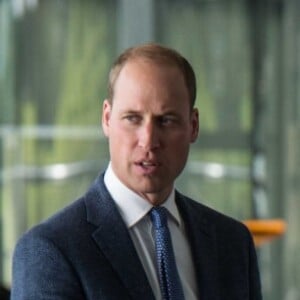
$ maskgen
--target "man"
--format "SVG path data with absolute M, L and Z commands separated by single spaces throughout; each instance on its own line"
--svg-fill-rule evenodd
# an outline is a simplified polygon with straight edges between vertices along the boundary
M 194 105 L 196 94 L 195 76 L 190 64 L 177 52 L 156 44 L 146 44 L 126 50 L 116 61 L 110 73 L 109 84 L 109 97 L 103 102 L 102 123 L 103 130 L 109 141 L 110 163 L 105 173 L 100 175 L 84 196 L 48 220 L 27 232 L 19 241 L 14 253 L 12 299 L 94 299 L 130 299 L 143 300 L 165 299 L 164 290 L 157 254 L 160 249 L 153 230 L 156 225 L 152 213 L 158 207 L 164 207 L 167 223 L 171 236 L 175 267 L 180 294 L 176 299 L 227 300 L 261 300 L 260 286 L 256 256 L 251 237 L 245 226 L 182 195 L 174 189 L 174 182 L 186 164 L 190 144 L 196 140 L 198 133 L 198 112 Z

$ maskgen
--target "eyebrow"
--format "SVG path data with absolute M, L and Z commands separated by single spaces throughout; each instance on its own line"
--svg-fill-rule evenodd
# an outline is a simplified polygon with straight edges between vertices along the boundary
M 153 115 L 157 117 L 162 116 L 169 115 L 178 116 L 179 114 L 179 113 L 173 110 L 167 110 L 164 112 L 162 112 L 158 114 L 155 114 Z M 136 109 L 137 110 L 131 109 L 127 109 L 129 110 L 123 109 L 125 110 L 121 110 L 121 113 L 136 114 L 142 114 L 144 113 L 140 110 Z

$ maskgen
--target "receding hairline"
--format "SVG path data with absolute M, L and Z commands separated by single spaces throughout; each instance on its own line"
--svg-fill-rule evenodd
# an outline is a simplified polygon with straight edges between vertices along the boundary
M 180 53 L 175 50 L 158 44 L 152 43 L 141 45 L 129 48 L 126 50 L 117 58 L 112 67 L 109 74 L 108 96 L 108 100 L 112 102 L 114 91 L 115 83 L 121 71 L 127 63 L 136 61 L 140 59 L 152 62 L 158 65 L 169 66 L 175 67 L 179 70 L 182 75 L 187 88 L 190 100 L 191 110 L 194 106 L 196 95 L 196 80 L 194 71 L 187 59 L 183 57 Z

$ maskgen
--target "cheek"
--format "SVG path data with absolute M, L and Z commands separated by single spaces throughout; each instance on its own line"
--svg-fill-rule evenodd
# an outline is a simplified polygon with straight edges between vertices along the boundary
M 179 162 L 180 161 L 185 160 L 188 154 L 190 146 L 190 137 L 185 134 L 179 134 L 181 135 L 177 135 L 169 144 L 169 148 L 168 146 L 170 156 L 177 158 Z
M 117 127 L 110 131 L 109 141 L 111 149 L 112 150 L 117 153 L 119 152 L 120 154 L 131 150 L 134 146 L 136 138 L 135 138 L 134 134 L 130 133 L 122 128 L 123 127 Z
M 168 135 L 165 138 L 166 141 L 169 141 L 170 145 L 171 143 L 175 145 L 179 148 L 183 148 L 190 144 L 190 135 L 186 132 L 188 132 L 189 128 L 187 128 L 184 130 L 176 131 L 172 132 Z M 176 148 L 175 149 L 176 151 Z

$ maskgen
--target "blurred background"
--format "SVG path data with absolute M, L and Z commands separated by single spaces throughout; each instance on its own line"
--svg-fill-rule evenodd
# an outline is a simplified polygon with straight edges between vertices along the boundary
M 206 204 L 239 220 L 281 218 L 287 222 L 288 228 L 283 236 L 262 245 L 258 249 L 264 300 L 300 300 L 300 292 L 300 96 L 300 2 L 296 0 L 0 0 L 0 255 L 0 283 L 9 289 L 11 281 L 11 260 L 15 243 L 22 233 L 81 195 L 99 172 L 105 168 L 108 158 L 107 142 L 103 136 L 100 125 L 102 102 L 107 94 L 106 89 L 109 67 L 120 52 L 129 46 L 149 41 L 154 41 L 175 48 L 188 58 L 196 70 L 198 88 L 197 106 L 200 112 L 200 138 L 192 148 L 190 158 L 184 173 L 177 181 L 181 191 Z

